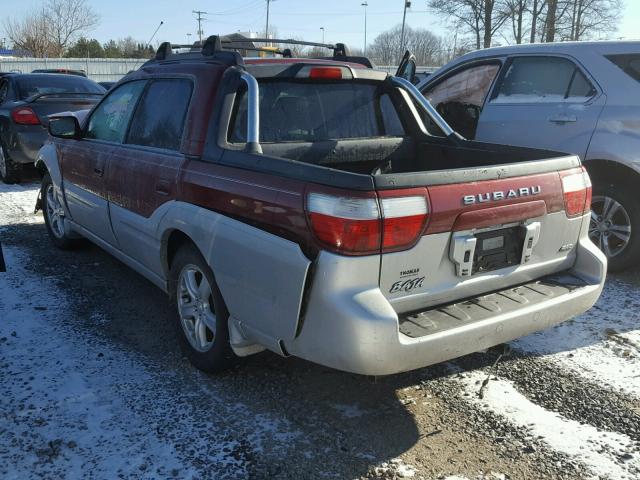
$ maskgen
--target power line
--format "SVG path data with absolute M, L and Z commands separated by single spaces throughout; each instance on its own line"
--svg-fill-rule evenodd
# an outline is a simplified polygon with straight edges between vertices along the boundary
M 202 43 L 202 36 L 203 32 L 201 26 L 202 21 L 204 20 L 203 15 L 208 15 L 208 12 L 196 10 L 193 10 L 192 13 L 197 14 L 198 30 L 198 34 L 200 43 Z

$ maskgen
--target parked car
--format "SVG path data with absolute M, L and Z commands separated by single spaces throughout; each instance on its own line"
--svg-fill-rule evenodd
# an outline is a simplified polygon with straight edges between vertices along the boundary
M 110 81 L 102 81 L 98 83 L 107 90 L 109 90 L 118 82 Z
M 451 62 L 419 85 L 420 89 L 453 128 L 467 138 L 485 142 L 494 142 L 571 152 L 580 156 L 594 183 L 593 212 L 589 235 L 607 255 L 610 269 L 616 271 L 640 263 L 640 198 L 637 194 L 640 179 L 640 42 L 580 42 L 568 43 L 521 45 L 488 49 L 473 52 Z
M 105 89 L 89 79 L 75 76 L 46 74 L 11 74 L 0 77 L 0 179 L 6 183 L 15 183 L 20 181 L 23 164 L 33 164 L 40 149 L 48 137 L 47 128 L 49 114 L 66 111 L 72 111 L 90 108 L 101 98 Z
M 409 81 L 360 66 L 339 47 L 334 59 L 245 59 L 229 51 L 221 51 L 216 37 L 206 40 L 201 52 L 173 54 L 170 44 L 161 45 L 155 58 L 121 82 L 80 122 L 73 116 L 58 115 L 48 124 L 53 140 L 41 149 L 37 165 L 43 169 L 42 208 L 53 245 L 69 249 L 82 237 L 90 239 L 167 292 L 175 305 L 182 341 L 193 364 L 206 371 L 222 370 L 236 355 L 245 356 L 267 348 L 281 355 L 295 355 L 333 368 L 377 376 L 410 370 L 476 351 L 561 322 L 590 308 L 602 292 L 607 259 L 587 237 L 591 186 L 577 156 L 535 149 L 484 144 L 464 140 L 454 133 Z M 420 110 L 446 134 L 443 139 L 427 134 Z
M 62 68 L 54 68 L 50 69 L 36 69 L 31 72 L 33 73 L 62 74 L 81 76 L 86 78 L 87 76 L 85 71 L 81 70 L 77 70 Z

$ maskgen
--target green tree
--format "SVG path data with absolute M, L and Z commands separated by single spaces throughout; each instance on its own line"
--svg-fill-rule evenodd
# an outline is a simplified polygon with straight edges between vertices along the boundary
M 107 58 L 119 58 L 123 57 L 122 51 L 116 41 L 112 39 L 105 43 L 103 47 L 104 57 Z
M 84 37 L 80 37 L 75 43 L 75 44 L 68 49 L 64 56 L 68 58 L 83 58 L 87 57 L 92 58 L 102 58 L 106 55 L 101 44 L 95 39 L 90 40 Z

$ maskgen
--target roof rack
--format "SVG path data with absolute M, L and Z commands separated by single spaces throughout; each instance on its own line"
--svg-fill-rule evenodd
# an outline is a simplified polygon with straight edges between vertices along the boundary
M 367 57 L 350 56 L 347 46 L 343 43 L 329 44 L 290 39 L 254 38 L 240 37 L 234 33 L 233 38 L 215 35 L 209 36 L 201 46 L 199 41 L 191 45 L 183 44 L 172 44 L 168 42 L 163 42 L 156 51 L 155 57 L 146 63 L 168 60 L 175 55 L 172 50 L 181 49 L 189 49 L 189 51 L 180 53 L 180 58 L 195 58 L 209 57 L 230 65 L 240 65 L 244 63 L 241 56 L 235 53 L 239 50 L 247 50 L 273 53 L 281 55 L 286 58 L 292 58 L 292 49 L 286 48 L 281 50 L 270 47 L 257 47 L 254 43 L 266 43 L 311 46 L 325 48 L 332 51 L 333 55 L 329 57 L 314 57 L 323 59 L 336 60 L 359 63 L 371 68 L 373 66 Z

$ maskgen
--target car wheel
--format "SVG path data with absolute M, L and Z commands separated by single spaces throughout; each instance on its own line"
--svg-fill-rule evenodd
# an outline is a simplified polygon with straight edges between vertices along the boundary
M 22 164 L 16 162 L 11 158 L 3 144 L 0 144 L 0 179 L 6 184 L 10 184 L 19 183 L 21 179 L 22 168 Z
M 625 185 L 611 185 L 595 186 L 592 203 L 591 219 L 589 229 L 589 238 L 604 252 L 608 259 L 609 271 L 616 272 L 637 265 L 640 260 L 640 201 Z
M 229 368 L 236 358 L 229 343 L 228 320 L 229 314 L 216 283 L 213 273 L 198 250 L 193 245 L 186 245 L 178 250 L 172 263 L 170 287 L 173 301 L 175 302 L 182 346 L 191 362 L 195 367 L 206 372 L 218 372 Z
M 65 213 L 59 197 L 55 190 L 54 186 L 49 173 L 46 173 L 42 180 L 41 194 L 42 198 L 42 207 L 45 223 L 50 239 L 55 246 L 61 249 L 70 249 L 78 246 L 81 242 L 79 239 L 71 238 L 66 234 L 64 223 L 64 219 Z

